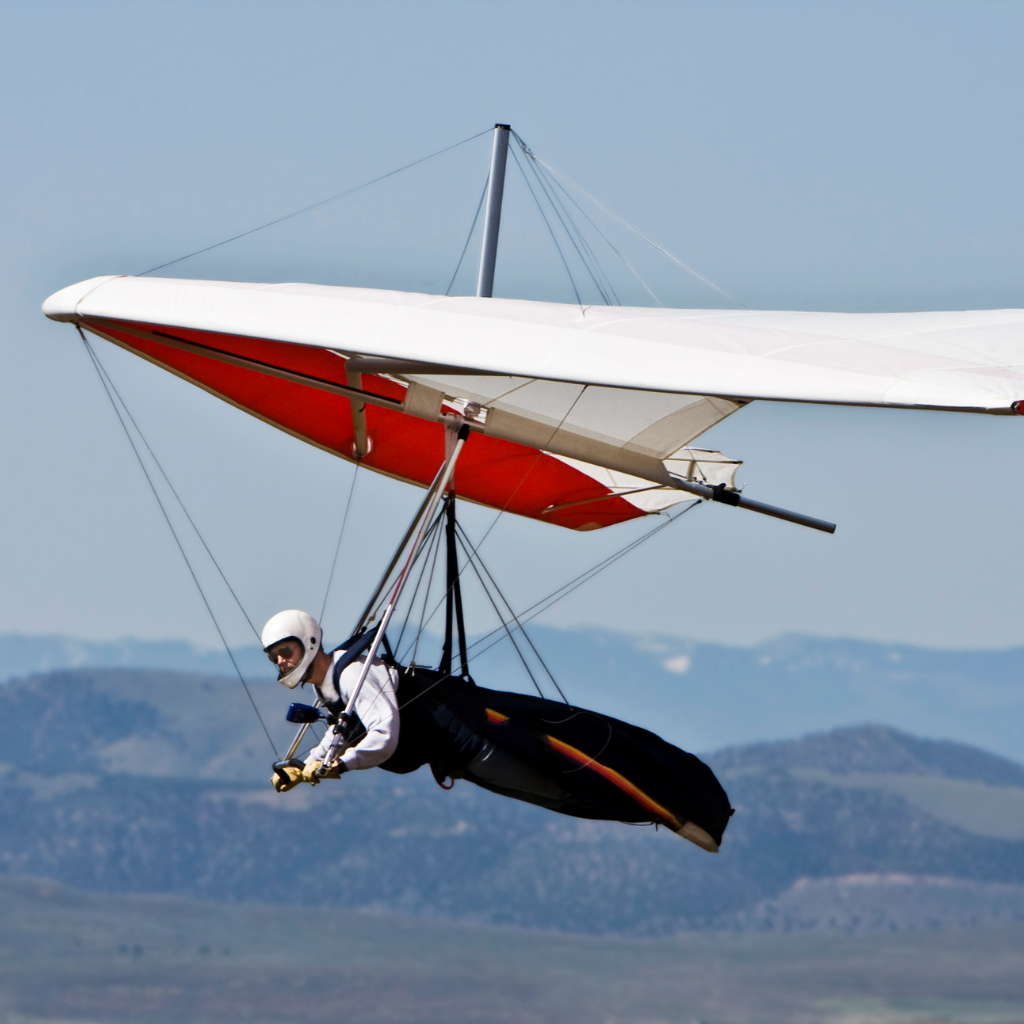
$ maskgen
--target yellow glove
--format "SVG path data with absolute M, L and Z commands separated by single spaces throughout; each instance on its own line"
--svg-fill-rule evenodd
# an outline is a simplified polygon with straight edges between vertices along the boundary
M 322 778 L 340 778 L 342 770 L 338 761 L 328 769 L 327 774 L 322 776 L 316 773 L 321 767 L 322 761 L 312 761 L 307 763 L 301 774 L 301 780 L 312 785 L 318 784 Z
M 275 790 L 280 793 L 285 792 L 297 785 L 303 780 L 303 770 L 297 767 L 291 766 L 281 768 L 280 773 L 276 770 L 270 780 L 270 781 Z

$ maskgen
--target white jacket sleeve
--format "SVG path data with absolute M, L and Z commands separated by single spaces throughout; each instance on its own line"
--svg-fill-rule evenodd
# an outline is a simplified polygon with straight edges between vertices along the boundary
M 354 710 L 367 731 L 364 737 L 342 754 L 341 760 L 347 771 L 375 767 L 385 762 L 396 750 L 399 737 L 399 719 L 396 688 L 396 672 L 376 657 L 368 673 Z M 341 702 L 347 703 L 358 682 L 365 660 L 361 657 L 341 672 L 338 689 Z M 307 761 L 324 760 L 333 737 L 333 730 L 329 729 L 324 738 L 308 755 Z
M 329 728 L 325 734 L 324 738 L 309 752 L 305 759 L 306 764 L 316 761 L 322 762 L 327 753 L 331 741 L 333 737 L 333 731 Z

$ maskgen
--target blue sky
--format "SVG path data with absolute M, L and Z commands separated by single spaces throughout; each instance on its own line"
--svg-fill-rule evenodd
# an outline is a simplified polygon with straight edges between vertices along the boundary
M 73 331 L 42 319 L 38 304 L 56 288 L 96 274 L 138 272 L 339 191 L 502 121 L 511 122 L 537 153 L 751 307 L 865 310 L 1020 307 L 1024 264 L 1020 178 L 1024 8 L 1014 3 L 232 3 L 60 3 L 0 4 L 2 200 L 0 469 L 4 482 L 0 632 L 60 632 L 87 637 L 181 637 L 212 645 L 216 638 Z M 751 496 L 838 521 L 833 538 L 724 508 L 700 508 L 549 613 L 547 620 L 742 644 L 790 631 L 956 647 L 1024 645 L 1020 604 L 1023 423 L 1003 418 L 757 404 L 714 429 L 701 442 L 746 460 L 740 476 Z M 100 348 L 101 355 L 256 621 L 285 605 L 319 608 L 352 471 L 128 356 Z M 486 175 L 487 139 L 481 139 L 381 185 L 168 270 L 178 276 L 323 282 L 444 292 Z M 635 535 L 635 526 L 583 536 L 505 517 L 484 550 L 515 601 L 527 604 Z M 408 487 L 363 477 L 328 617 L 343 632 L 418 498 Z M 560 263 L 518 179 L 510 176 L 495 292 L 572 302 Z M 640 249 L 630 253 L 666 303 L 717 307 L 721 296 Z M 247 639 L 246 627 L 214 588 L 232 639 Z M 493 516 L 468 509 L 465 524 L 480 535 Z M 454 290 L 472 290 L 468 266 Z

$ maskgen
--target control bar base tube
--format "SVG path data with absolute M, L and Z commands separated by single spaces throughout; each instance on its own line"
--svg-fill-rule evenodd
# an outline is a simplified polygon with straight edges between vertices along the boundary
M 835 532 L 836 524 L 747 498 L 738 492 L 729 490 L 722 484 L 711 486 L 684 479 L 673 475 L 670 480 L 674 488 L 685 491 L 703 499 L 742 508 L 830 534 Z

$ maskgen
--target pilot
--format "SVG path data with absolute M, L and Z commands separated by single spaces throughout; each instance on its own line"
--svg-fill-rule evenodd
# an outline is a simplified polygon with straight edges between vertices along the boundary
M 278 670 L 278 682 L 290 689 L 308 683 L 315 688 L 318 698 L 329 707 L 345 707 L 362 673 L 366 655 L 354 661 L 341 671 L 336 685 L 332 668 L 345 652 L 340 648 L 331 655 L 322 648 L 322 629 L 314 618 L 304 611 L 286 610 L 275 615 L 266 623 L 261 637 L 264 649 Z M 335 777 L 346 771 L 380 766 L 394 754 L 398 746 L 399 724 L 397 691 L 398 679 L 396 670 L 375 656 L 353 710 L 362 726 L 361 737 L 351 744 L 328 769 L 328 776 Z M 317 783 L 322 776 L 317 773 L 330 747 L 332 737 L 329 731 L 323 741 L 309 753 L 303 768 L 288 766 L 270 780 L 279 792 L 287 791 L 300 782 Z
M 272 785 L 280 792 L 355 770 L 377 767 L 403 775 L 429 764 L 438 783 L 461 778 L 496 793 L 570 815 L 588 818 L 666 824 L 683 838 L 715 853 L 731 811 L 727 796 L 708 766 L 649 732 L 593 712 L 531 696 L 484 689 L 449 672 L 410 666 L 399 670 L 392 661 L 375 657 L 366 669 L 367 652 L 352 658 L 342 647 L 330 654 L 323 649 L 320 624 L 304 611 L 288 610 L 271 617 L 262 633 L 263 648 L 277 668 L 279 682 L 291 689 L 308 682 L 333 716 L 346 710 L 361 677 L 366 673 L 340 747 L 333 727 L 304 759 L 276 765 Z M 586 748 L 600 751 L 594 757 L 583 753 Z M 710 830 L 692 820 L 696 815 Z
M 400 712 L 398 671 L 383 660 L 374 656 L 354 707 L 354 726 L 351 739 L 342 753 L 323 770 L 324 760 L 329 756 L 333 739 L 332 730 L 307 756 L 302 766 L 288 765 L 277 769 L 271 781 L 278 793 L 287 791 L 302 781 L 315 785 L 324 777 L 338 778 L 344 772 L 375 767 L 405 773 L 428 762 L 440 783 L 445 777 L 462 778 L 503 794 L 558 810 L 571 796 L 567 791 L 515 755 L 494 745 L 467 724 L 478 710 L 473 687 L 460 686 L 458 680 L 446 679 L 447 687 L 428 686 L 432 699 L 418 700 L 403 719 L 407 736 L 402 733 L 403 717 Z M 270 618 L 261 636 L 265 651 L 278 669 L 278 681 L 289 689 L 309 683 L 325 706 L 336 713 L 346 708 L 366 663 L 365 653 L 337 671 L 333 670 L 346 652 L 343 647 L 330 654 L 323 649 L 321 626 L 306 612 L 287 609 Z

